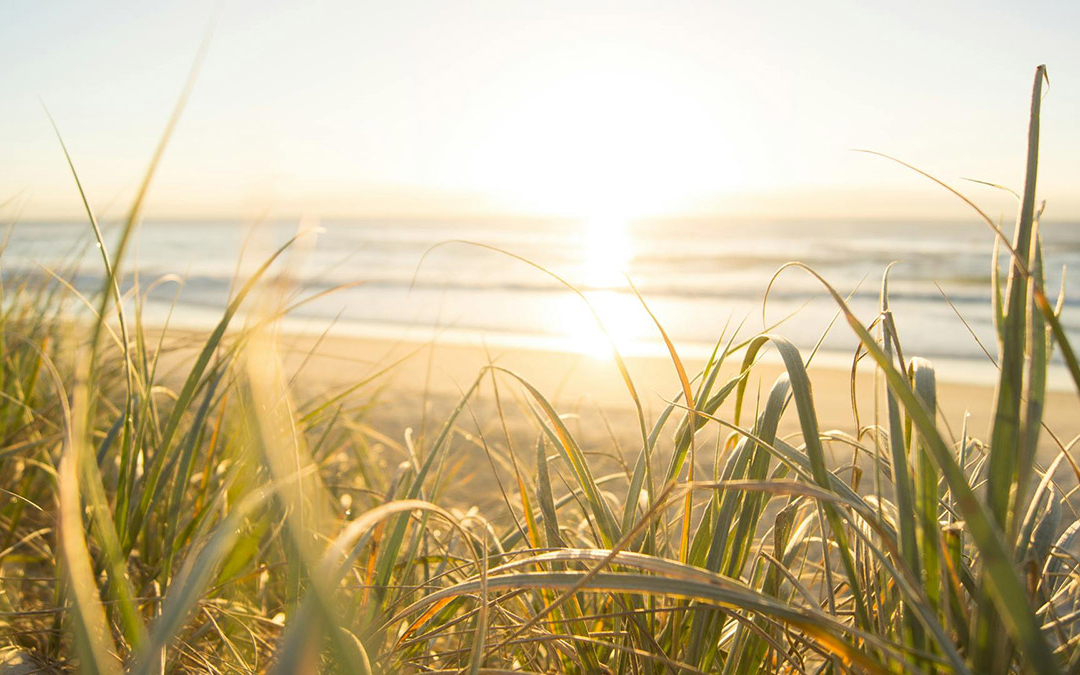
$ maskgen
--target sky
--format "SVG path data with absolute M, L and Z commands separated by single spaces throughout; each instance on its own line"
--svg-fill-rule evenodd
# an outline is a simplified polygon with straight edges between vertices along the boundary
M 215 26 L 195 87 L 154 182 L 145 211 L 148 218 L 546 215 L 623 217 L 728 214 L 811 217 L 964 218 L 967 208 L 925 180 L 886 160 L 850 151 L 862 147 L 898 156 L 966 190 L 996 216 L 1011 213 L 1010 197 L 962 179 L 974 178 L 1020 188 L 1029 102 L 1035 65 L 1047 63 L 1051 82 L 1044 104 L 1040 186 L 1050 219 L 1080 218 L 1080 2 L 714 2 L 482 1 L 192 0 L 186 3 L 5 0 L 0 7 L 0 219 L 79 218 L 81 203 L 42 104 L 56 120 L 96 211 L 107 219 L 122 216 L 148 164 L 209 26 Z

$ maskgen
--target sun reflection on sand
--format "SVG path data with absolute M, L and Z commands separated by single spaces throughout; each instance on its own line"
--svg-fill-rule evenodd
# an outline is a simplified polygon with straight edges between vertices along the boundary
M 567 296 L 562 313 L 562 330 L 573 350 L 597 359 L 612 358 L 612 342 L 623 353 L 641 336 L 646 325 L 644 312 L 630 291 L 625 274 L 633 253 L 626 220 L 612 217 L 590 219 L 585 223 L 581 237 L 582 255 L 582 267 L 578 276 L 584 294 L 594 308 L 610 338 L 606 336 L 588 307 L 577 297 Z

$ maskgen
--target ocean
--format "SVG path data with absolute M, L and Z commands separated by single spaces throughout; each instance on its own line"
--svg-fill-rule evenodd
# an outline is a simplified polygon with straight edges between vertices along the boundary
M 148 321 L 194 329 L 214 325 L 237 283 L 300 230 L 304 233 L 272 270 L 279 287 L 296 299 L 331 291 L 296 309 L 286 322 L 290 330 L 397 339 L 487 343 L 575 351 L 601 358 L 611 353 L 585 302 L 553 275 L 577 287 L 593 305 L 624 354 L 663 354 L 661 335 L 625 280 L 627 275 L 683 354 L 704 357 L 722 337 L 747 337 L 768 328 L 809 350 L 823 337 L 821 358 L 849 364 L 856 342 L 842 320 L 825 332 L 837 311 L 821 284 L 800 268 L 776 271 L 792 260 L 810 266 L 851 301 L 856 314 L 866 323 L 876 316 L 883 272 L 892 263 L 888 293 L 905 353 L 954 364 L 954 371 L 992 379 L 992 365 L 979 343 L 996 355 L 990 296 L 993 233 L 977 220 L 942 222 L 710 219 L 625 221 L 609 220 L 580 221 L 528 219 L 370 219 L 247 224 L 223 221 L 152 221 L 141 224 L 124 263 L 123 288 L 132 288 L 136 271 Z M 0 264 L 5 285 L 19 279 L 47 279 L 46 268 L 65 276 L 84 294 L 100 289 L 103 277 L 100 256 L 86 222 L 30 222 L 13 225 Z M 1075 268 L 1080 260 L 1080 223 L 1047 223 L 1042 226 L 1048 288 L 1056 298 L 1064 266 Z M 1080 280 L 1067 275 L 1064 325 L 1070 337 L 1080 341 Z M 115 247 L 116 226 L 104 228 L 107 246 Z M 1066 385 L 1059 363 L 1052 379 L 1056 387 Z M 531 261 L 535 266 L 488 247 L 494 247 Z

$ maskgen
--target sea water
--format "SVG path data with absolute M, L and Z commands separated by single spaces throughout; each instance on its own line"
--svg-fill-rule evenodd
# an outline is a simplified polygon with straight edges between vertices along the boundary
M 300 235 L 269 271 L 276 292 L 293 301 L 315 298 L 293 310 L 286 324 L 292 330 L 399 339 L 511 344 L 580 352 L 603 359 L 611 349 L 590 308 L 594 308 L 620 351 L 629 354 L 663 353 L 660 332 L 629 286 L 631 281 L 682 353 L 700 358 L 720 340 L 767 330 L 786 336 L 805 350 L 821 342 L 823 357 L 850 363 L 856 341 L 842 319 L 830 328 L 837 310 L 821 283 L 799 268 L 778 269 L 795 260 L 810 267 L 847 298 L 863 323 L 878 316 L 883 275 L 889 266 L 889 300 L 906 355 L 955 362 L 992 375 L 992 363 L 983 349 L 996 356 L 990 288 L 994 232 L 976 220 L 945 222 L 924 221 L 703 219 L 661 220 L 428 219 L 372 218 L 349 220 L 285 220 L 255 224 L 223 221 L 150 221 L 139 226 L 122 263 L 122 289 L 138 288 L 149 321 L 193 328 L 212 326 L 238 287 L 277 247 Z M 104 266 L 88 222 L 26 222 L 13 225 L 0 264 L 5 285 L 21 279 L 46 281 L 51 269 L 88 295 L 101 289 Z M 1075 268 L 1080 260 L 1080 224 L 1059 222 L 1042 225 L 1047 283 L 1052 301 L 1058 294 L 1064 266 Z M 1070 337 L 1080 342 L 1080 279 L 1067 275 L 1063 322 Z M 106 246 L 115 254 L 118 226 L 105 227 Z M 1004 273 L 1009 256 L 1003 248 L 1001 266 Z

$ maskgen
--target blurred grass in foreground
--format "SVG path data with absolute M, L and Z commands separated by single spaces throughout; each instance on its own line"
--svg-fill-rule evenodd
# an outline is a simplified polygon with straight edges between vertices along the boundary
M 889 308 L 886 271 L 878 317 L 863 326 L 827 281 L 817 277 L 862 343 L 854 363 L 869 362 L 881 378 L 886 414 L 848 435 L 819 429 L 805 355 L 780 335 L 724 336 L 702 373 L 688 373 L 658 322 L 673 363 L 673 400 L 657 419 L 647 419 L 629 372 L 616 352 L 616 362 L 637 410 L 638 451 L 602 474 L 596 448 L 583 447 L 553 404 L 522 376 L 493 365 L 481 371 L 437 433 L 396 444 L 365 424 L 367 382 L 298 403 L 276 347 L 275 321 L 303 299 L 289 296 L 287 276 L 277 272 L 288 244 L 238 287 L 220 322 L 177 377 L 164 372 L 170 357 L 162 332 L 143 326 L 139 283 L 122 298 L 119 272 L 167 132 L 111 256 L 84 195 L 108 280 L 97 297 L 80 298 L 57 271 L 53 284 L 7 283 L 0 308 L 0 643 L 5 664 L 86 672 L 161 671 L 524 672 L 1080 672 L 1075 541 L 1080 525 L 1071 501 L 1080 472 L 1064 445 L 1047 467 L 1036 463 L 1050 354 L 1059 349 L 1080 392 L 1080 369 L 1044 288 L 1035 192 L 1040 107 L 1045 68 L 1034 76 L 1026 179 L 1012 238 L 974 206 L 1011 262 L 1004 284 L 993 278 L 1000 378 L 993 401 L 994 417 L 987 444 L 974 439 L 963 424 L 939 425 L 933 364 L 904 350 Z M 494 471 L 498 507 L 482 512 L 447 500 L 463 446 L 481 447 Z M 787 371 L 759 401 L 746 391 L 762 349 L 777 350 Z M 496 401 L 495 420 L 469 420 L 482 388 Z M 776 430 L 784 413 L 797 415 L 801 434 L 781 439 Z M 525 443 L 507 421 L 515 412 L 532 420 Z M 851 463 L 830 466 L 828 447 L 848 447 Z M 96 321 L 72 323 L 72 304 L 85 304 Z

